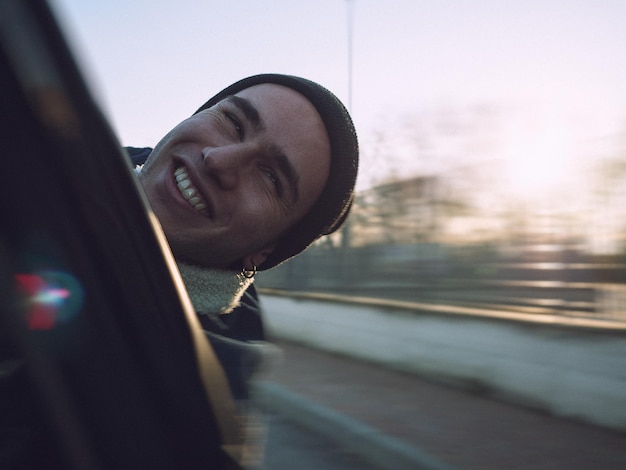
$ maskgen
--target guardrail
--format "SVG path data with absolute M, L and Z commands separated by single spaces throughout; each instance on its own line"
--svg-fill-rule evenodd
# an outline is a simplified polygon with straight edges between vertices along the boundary
M 615 320 L 626 320 L 626 264 L 616 257 L 610 263 L 596 259 L 591 263 L 591 255 L 572 251 L 547 251 L 527 252 L 515 258 L 470 251 L 461 255 L 442 245 L 436 245 L 438 255 L 428 259 L 411 258 L 420 246 L 405 246 L 381 245 L 372 247 L 327 249 L 316 247 L 287 264 L 260 276 L 257 284 L 263 287 L 294 291 L 314 292 L 456 306 L 492 310 L 505 310 L 520 313 Z
M 264 295 L 286 297 L 297 299 L 356 305 L 386 309 L 402 310 L 416 313 L 420 313 L 467 317 L 486 318 L 505 321 L 573 328 L 583 328 L 600 331 L 626 332 L 626 317 L 621 312 L 615 315 L 597 316 L 565 315 L 561 312 L 550 309 L 537 310 L 529 312 L 491 303 L 488 307 L 475 305 L 469 306 L 447 303 L 420 302 L 407 300 L 400 300 L 323 292 L 312 292 L 296 291 L 259 287 L 258 292 Z M 625 305 L 619 301 L 617 305 Z M 626 294 L 620 290 L 620 295 Z

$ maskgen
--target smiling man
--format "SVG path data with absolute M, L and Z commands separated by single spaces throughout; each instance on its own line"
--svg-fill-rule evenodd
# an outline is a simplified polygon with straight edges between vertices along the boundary
M 328 179 L 331 157 L 331 147 L 323 120 L 311 102 L 301 94 L 283 85 L 264 83 L 247 88 L 195 114 L 173 129 L 155 148 L 139 176 L 153 208 L 162 225 L 174 253 L 179 259 L 194 264 L 218 268 L 236 268 L 250 270 L 263 265 L 283 234 L 306 215 L 320 195 Z
M 346 218 L 352 203 L 358 164 L 358 143 L 352 120 L 342 103 L 324 87 L 303 78 L 276 74 L 263 74 L 244 79 L 221 91 L 168 133 L 153 149 L 128 149 L 132 160 L 141 165 L 139 177 L 151 205 L 163 228 L 198 316 L 228 378 L 234 396 L 241 405 L 248 396 L 248 381 L 263 356 L 263 330 L 252 283 L 254 272 L 271 268 L 302 252 L 314 241 L 337 230 Z M 243 306 L 236 307 L 247 288 Z
M 178 125 L 156 145 L 140 173 L 140 179 L 177 259 L 198 266 L 236 270 L 268 269 L 297 254 L 318 238 L 334 231 L 341 225 L 351 205 L 358 163 L 358 144 L 353 124 L 346 109 L 334 95 L 316 83 L 297 77 L 273 74 L 266 74 L 247 78 L 230 86 L 208 101 L 195 114 Z

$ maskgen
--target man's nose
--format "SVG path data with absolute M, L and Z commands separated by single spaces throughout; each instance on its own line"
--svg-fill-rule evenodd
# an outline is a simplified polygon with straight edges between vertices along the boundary
M 229 190 L 235 189 L 239 184 L 252 160 L 250 151 L 242 146 L 231 145 L 220 147 L 206 147 L 202 150 L 203 160 L 205 170 L 210 177 L 215 180 L 222 189 Z

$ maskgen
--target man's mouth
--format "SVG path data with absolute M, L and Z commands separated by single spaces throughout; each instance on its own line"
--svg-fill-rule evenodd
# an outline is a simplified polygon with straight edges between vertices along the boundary
M 197 211 L 205 215 L 208 215 L 207 204 L 197 189 L 193 185 L 185 168 L 182 166 L 176 169 L 174 173 L 178 188 L 184 199 L 188 201 L 191 206 Z

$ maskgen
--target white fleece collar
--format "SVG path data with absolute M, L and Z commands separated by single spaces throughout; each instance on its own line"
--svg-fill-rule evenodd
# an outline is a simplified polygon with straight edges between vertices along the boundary
M 225 270 L 198 267 L 181 262 L 177 262 L 182 277 L 195 310 L 199 313 L 211 314 L 226 313 L 237 307 L 244 292 L 252 284 L 253 279 L 246 278 L 242 273 Z

